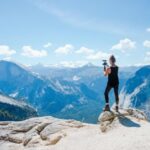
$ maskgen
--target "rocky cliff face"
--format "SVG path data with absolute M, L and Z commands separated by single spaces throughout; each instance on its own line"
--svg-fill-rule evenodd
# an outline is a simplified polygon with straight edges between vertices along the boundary
M 36 110 L 30 106 L 25 103 L 26 102 L 21 102 L 7 96 L 1 95 L 0 93 L 0 120 L 3 121 L 9 121 L 7 120 L 11 121 L 14 120 L 12 121 L 17 121 L 27 119 L 29 118 L 38 116 Z
M 127 80 L 126 84 L 125 84 L 120 93 L 120 98 L 121 102 L 120 103 L 123 108 L 128 108 L 130 107 L 139 109 L 143 111 L 148 117 L 150 121 L 150 91 L 150 66 L 145 66 L 143 67 L 137 71 L 133 77 Z
M 63 120 L 54 118 L 49 116 L 45 117 L 32 118 L 24 121 L 14 122 L 0 122 L 0 150 L 13 150 L 17 149 L 22 150 L 99 150 L 97 149 L 106 150 L 114 150 L 118 149 L 127 150 L 149 150 L 150 144 L 149 145 L 150 138 L 149 134 L 150 128 L 150 124 L 146 120 L 145 116 L 141 111 L 130 109 L 126 109 L 128 110 L 123 110 L 119 113 L 109 112 L 105 112 L 101 114 L 99 118 L 100 124 L 95 125 L 93 124 L 87 124 L 83 123 L 73 120 Z

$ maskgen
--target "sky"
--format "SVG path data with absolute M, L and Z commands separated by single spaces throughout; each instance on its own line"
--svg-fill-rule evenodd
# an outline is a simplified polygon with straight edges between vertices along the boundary
M 103 59 L 108 59 L 111 54 L 115 55 L 117 59 L 117 64 L 121 66 L 141 65 L 146 64 L 150 64 L 150 8 L 149 10 L 150 0 L 82 0 L 6 0 L 0 0 L 0 59 L 5 60 L 13 61 L 27 65 L 34 65 L 40 63 L 47 65 L 51 64 L 55 65 L 76 66 L 83 65 L 87 63 L 92 63 L 97 65 L 101 65 Z

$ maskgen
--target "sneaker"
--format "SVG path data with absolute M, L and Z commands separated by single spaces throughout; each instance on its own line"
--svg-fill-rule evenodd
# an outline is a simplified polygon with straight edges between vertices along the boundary
M 110 109 L 109 104 L 106 104 L 104 109 L 102 110 L 106 111 L 110 111 Z
M 119 108 L 117 104 L 115 108 L 116 112 L 119 112 Z

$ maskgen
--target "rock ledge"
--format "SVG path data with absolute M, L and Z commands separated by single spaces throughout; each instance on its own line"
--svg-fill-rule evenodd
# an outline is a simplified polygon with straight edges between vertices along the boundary
M 126 123 L 128 123 L 130 118 L 131 120 L 134 119 L 143 120 L 147 121 L 147 118 L 143 112 L 139 110 L 135 109 L 128 108 L 130 109 L 120 109 L 120 111 L 118 112 L 112 111 L 108 112 L 110 111 L 106 111 L 102 113 L 101 113 L 98 119 L 98 120 L 100 124 L 100 128 L 102 132 L 105 132 L 110 129 L 114 127 L 114 125 L 116 122 L 120 122 L 121 123 L 120 119 L 121 120 L 126 121 Z

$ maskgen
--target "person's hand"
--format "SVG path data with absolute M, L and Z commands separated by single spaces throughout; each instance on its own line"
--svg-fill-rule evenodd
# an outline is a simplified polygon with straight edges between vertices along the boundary
M 106 71 L 106 66 L 104 66 L 104 71 Z
M 104 72 L 104 75 L 107 76 L 111 73 L 111 68 L 106 68 Z

